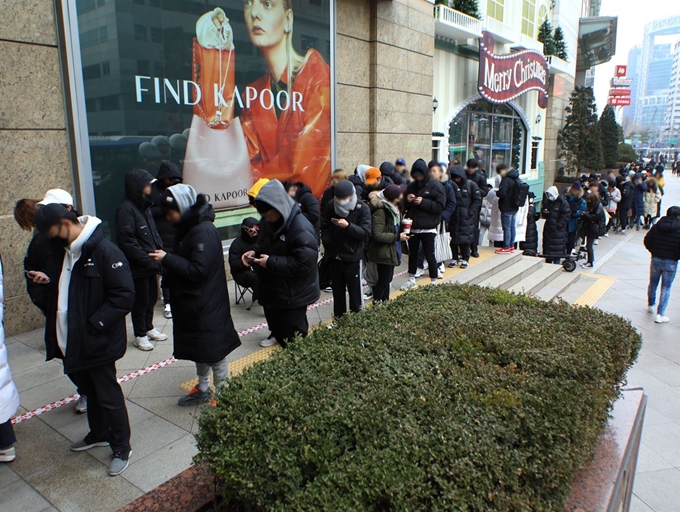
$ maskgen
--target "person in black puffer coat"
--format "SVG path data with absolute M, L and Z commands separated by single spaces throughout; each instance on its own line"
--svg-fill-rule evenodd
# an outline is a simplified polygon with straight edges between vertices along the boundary
M 651 254 L 652 258 L 650 270 L 650 281 L 648 289 L 648 309 L 653 314 L 656 303 L 657 290 L 660 280 L 662 286 L 656 320 L 657 323 L 666 323 L 670 320 L 664 315 L 669 301 L 674 278 L 677 271 L 678 261 L 680 257 L 680 207 L 675 206 L 668 209 L 667 215 L 663 217 L 652 227 L 645 237 L 644 242 L 645 246 Z
M 311 188 L 302 182 L 298 182 L 294 183 L 286 180 L 283 184 L 286 191 L 300 206 L 302 213 L 312 225 L 318 234 L 320 230 L 320 225 L 321 213 L 318 199 L 312 194 Z
M 179 406 L 188 406 L 208 402 L 212 397 L 210 390 L 210 372 L 212 368 L 214 385 L 218 388 L 225 383 L 228 375 L 226 356 L 242 344 L 232 322 L 221 238 L 214 224 L 215 214 L 205 195 L 198 195 L 190 185 L 179 184 L 168 188 L 163 194 L 162 203 L 171 222 L 178 227 L 174 252 L 170 253 L 160 250 L 153 253 L 151 257 L 166 269 L 175 313 L 173 321 L 173 336 L 174 358 L 195 361 L 198 379 L 198 383 L 186 396 L 179 399 Z
M 176 227 L 166 219 L 164 210 L 160 203 L 163 192 L 169 187 L 183 182 L 182 175 L 177 165 L 169 160 L 161 164 L 155 181 L 152 186 L 151 197 L 152 202 L 151 211 L 159 234 L 161 238 L 164 249 L 169 252 L 173 250 L 175 239 Z M 167 318 L 172 318 L 168 287 L 164 275 L 161 284 L 162 299 L 165 305 L 164 316 Z
M 242 255 L 246 252 L 252 250 L 256 245 L 259 232 L 259 221 L 253 217 L 247 217 L 242 221 L 241 228 L 241 235 L 234 240 L 229 248 L 228 260 L 230 267 L 230 271 L 234 281 L 242 287 L 251 289 L 255 295 L 256 281 L 256 276 L 254 271 L 251 266 L 244 266 L 242 262 Z
M 263 306 L 267 322 L 276 340 L 284 347 L 298 335 L 306 336 L 309 328 L 306 312 L 307 307 L 319 298 L 319 284 L 317 266 L 319 248 L 314 227 L 302 214 L 300 207 L 286 192 L 282 184 L 277 180 L 272 180 L 262 187 L 255 200 L 255 206 L 262 216 L 260 233 L 256 247 L 242 256 L 243 265 L 253 265 L 256 270 L 259 301 Z
M 345 294 L 349 295 L 350 312 L 360 312 L 363 306 L 361 280 L 362 275 L 361 263 L 365 255 L 366 243 L 370 240 L 371 232 L 371 214 L 368 206 L 357 198 L 356 191 L 350 182 L 345 180 L 335 185 L 335 197 L 323 213 L 321 224 L 321 236 L 330 270 L 334 302 L 334 318 L 341 318 L 347 311 L 347 302 Z
M 411 172 L 412 181 L 408 186 L 404 195 L 406 199 L 405 216 L 413 221 L 411 229 L 411 236 L 408 243 L 409 249 L 409 260 L 408 267 L 409 279 L 401 288 L 405 290 L 415 286 L 415 276 L 417 269 L 418 254 L 422 243 L 425 258 L 428 263 L 431 282 L 436 282 L 438 275 L 438 267 L 435 254 L 435 238 L 447 200 L 445 189 L 441 183 L 430 178 L 426 162 L 422 159 L 418 159 L 414 162 Z
M 548 189 L 544 196 L 542 207 L 542 215 L 545 220 L 543 232 L 543 256 L 556 256 L 553 258 L 546 258 L 546 263 L 551 263 L 560 264 L 560 256 L 565 256 L 567 252 L 568 225 L 572 214 L 570 206 L 564 196 L 560 195 L 556 187 L 553 186 Z
M 465 168 L 459 165 L 449 169 L 452 184 L 456 198 L 456 209 L 450 220 L 450 229 L 453 258 L 448 267 L 454 267 L 459 263 L 463 269 L 468 267 L 470 254 L 470 247 L 474 240 L 478 236 L 477 223 L 481 209 L 482 201 L 481 193 L 476 183 L 468 178 Z
M 538 236 L 537 221 L 540 217 L 540 213 L 536 213 L 535 202 L 535 195 L 531 191 L 528 196 L 529 207 L 527 217 L 527 227 L 525 241 L 520 243 L 519 248 L 523 251 L 523 255 L 530 256 L 536 256 L 538 253 Z
M 478 187 L 483 200 L 488 195 L 487 179 L 487 175 L 485 171 L 479 167 L 479 162 L 473 159 L 469 159 L 466 163 L 466 170 L 468 179 L 474 181 Z M 471 256 L 475 258 L 479 258 L 478 245 L 480 229 L 480 220 L 478 216 L 476 220 L 477 235 L 471 244 Z
M 588 256 L 588 262 L 581 265 L 585 268 L 593 268 L 594 264 L 594 241 L 598 238 L 600 231 L 602 222 L 605 216 L 604 209 L 601 204 L 597 194 L 590 194 L 587 198 L 587 208 L 586 212 L 582 214 L 582 235 L 586 240 L 586 245 Z
M 117 236 L 117 243 L 130 263 L 135 285 L 135 303 L 132 310 L 132 321 L 135 339 L 134 345 L 141 350 L 149 351 L 154 348 L 150 341 L 164 341 L 168 337 L 153 327 L 153 311 L 158 298 L 158 286 L 157 277 L 161 272 L 161 265 L 150 258 L 149 254 L 164 247 L 150 209 L 153 203 L 150 196 L 154 179 L 145 169 L 134 169 L 125 175 L 125 200 L 119 207 L 116 214 Z
M 382 190 L 391 184 L 402 185 L 406 185 L 406 181 L 404 177 L 400 174 L 395 171 L 395 166 L 392 162 L 386 161 L 380 165 L 379 170 L 381 171 L 383 178 L 387 178 L 391 181 L 389 183 L 382 187 L 381 191 Z
M 634 187 L 633 204 L 633 215 L 635 222 L 636 230 L 639 231 L 642 224 L 645 212 L 644 201 L 644 194 L 647 190 L 644 180 L 643 174 L 635 174 L 633 178 Z

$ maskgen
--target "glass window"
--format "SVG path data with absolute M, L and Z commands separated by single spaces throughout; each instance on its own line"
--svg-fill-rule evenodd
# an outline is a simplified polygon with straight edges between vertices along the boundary
M 504 5 L 504 0 L 487 0 L 487 16 L 496 20 L 503 23 Z
M 137 61 L 137 74 L 146 76 L 150 75 L 150 65 L 148 60 L 140 59 L 138 60 Z
M 91 65 L 83 67 L 83 79 L 86 80 L 96 79 L 101 77 L 101 68 L 99 63 L 97 64 Z
M 535 31 L 535 20 L 536 0 L 523 0 L 522 12 L 522 16 L 521 33 L 533 38 Z
M 162 37 L 162 30 L 159 28 L 155 27 L 151 27 L 150 31 L 151 33 L 151 41 L 157 43 L 162 43 L 163 38 Z
M 102 76 L 106 76 L 110 75 L 110 65 L 108 61 L 106 61 L 101 63 L 101 72 Z
M 539 9 L 538 18 L 538 22 L 537 22 L 539 26 L 548 19 L 548 9 L 545 5 L 541 5 Z
M 135 39 L 139 41 L 146 41 L 147 39 L 147 33 L 146 26 L 136 24 L 134 27 Z
M 119 95 L 111 95 L 100 98 L 100 110 L 104 111 L 119 110 Z

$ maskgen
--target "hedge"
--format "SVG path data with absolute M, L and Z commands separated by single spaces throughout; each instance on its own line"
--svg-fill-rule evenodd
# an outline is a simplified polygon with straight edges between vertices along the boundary
M 641 347 L 641 338 L 628 321 L 596 309 L 545 302 L 499 290 L 468 286 L 440 285 L 414 290 L 391 302 L 343 318 L 331 329 L 320 329 L 230 381 L 230 386 L 219 393 L 217 408 L 207 408 L 201 417 L 196 462 L 207 462 L 218 478 L 229 510 L 318 511 L 404 511 L 563 510 L 575 472 L 587 462 L 598 436 L 602 433 L 625 376 Z

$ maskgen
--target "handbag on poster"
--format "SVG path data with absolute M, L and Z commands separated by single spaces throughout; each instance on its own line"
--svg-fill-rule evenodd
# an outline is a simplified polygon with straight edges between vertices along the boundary
M 452 259 L 451 240 L 450 234 L 446 229 L 445 223 L 443 221 L 439 227 L 435 240 L 435 255 L 437 263 L 441 263 Z
M 201 116 L 193 115 L 186 151 L 183 170 L 184 182 L 194 187 L 198 193 L 207 194 L 215 208 L 233 208 L 249 205 L 247 193 L 253 183 L 250 160 L 243 132 L 239 118 L 233 119 L 227 127 L 218 129 L 211 128 Z

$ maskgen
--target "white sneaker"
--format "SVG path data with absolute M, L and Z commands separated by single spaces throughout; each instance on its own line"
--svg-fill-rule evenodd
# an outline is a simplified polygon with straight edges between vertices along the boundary
M 16 458 L 16 448 L 13 446 L 10 447 L 2 450 L 0 450 L 0 462 L 5 463 L 11 462 L 15 460 Z
M 461 270 L 462 269 L 467 269 L 469 265 L 469 262 L 465 260 L 462 260 L 460 263 Z
M 440 269 L 438 269 L 438 272 L 437 279 L 441 280 L 444 279 L 444 274 L 442 270 Z
M 423 267 L 424 270 L 427 270 L 429 267 L 429 263 L 426 261 L 425 260 Z
M 152 344 L 147 336 L 143 336 L 141 337 L 135 337 L 134 346 L 143 351 L 150 351 L 154 349 L 154 345 Z
M 654 306 L 648 306 L 648 311 L 650 314 L 654 314 L 656 310 L 656 307 Z
M 597 239 L 594 241 L 594 245 L 599 245 L 599 241 Z
M 168 335 L 161 332 L 156 328 L 153 328 L 153 329 L 147 332 L 147 337 L 152 340 L 155 341 L 165 341 L 168 339 Z
M 87 398 L 85 395 L 81 395 L 76 402 L 75 407 L 75 412 L 78 414 L 83 414 L 87 412 Z
M 260 342 L 260 346 L 263 347 L 269 347 L 274 345 L 278 342 L 277 341 L 271 333 L 269 336 Z
M 400 288 L 400 290 L 405 291 L 410 289 L 416 286 L 416 285 L 415 281 L 408 280 L 408 281 L 403 284 Z
M 662 323 L 667 323 L 670 321 L 669 317 L 666 316 L 662 316 L 657 314 L 655 319 L 655 323 L 661 324 Z
M 418 268 L 416 272 L 415 277 L 418 278 L 423 277 L 421 276 L 425 275 L 425 269 L 423 268 Z
M 164 317 L 167 319 L 171 319 L 172 317 L 171 307 L 170 304 L 165 304 L 164 311 Z

